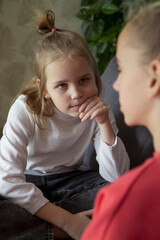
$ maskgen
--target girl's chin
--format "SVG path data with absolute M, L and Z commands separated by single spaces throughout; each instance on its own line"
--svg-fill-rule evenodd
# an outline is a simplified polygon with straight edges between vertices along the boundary
M 79 113 L 75 114 L 70 114 L 70 116 L 77 118 L 79 118 Z
M 67 114 L 72 117 L 79 118 L 79 111 L 74 111 L 76 112 L 68 112 Z

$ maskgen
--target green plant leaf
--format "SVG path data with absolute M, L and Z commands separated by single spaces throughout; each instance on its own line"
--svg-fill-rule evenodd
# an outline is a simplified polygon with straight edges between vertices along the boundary
M 117 37 L 120 31 L 120 27 L 118 26 L 111 26 L 110 28 L 103 32 L 103 36 L 101 36 L 101 40 L 105 43 L 106 43 L 113 40 L 116 36 Z
M 97 3 L 93 4 L 87 8 L 87 12 L 90 14 L 99 14 L 100 12 L 101 5 L 100 2 L 95 2 Z
M 99 14 L 100 10 L 100 4 L 98 3 L 94 4 L 90 5 L 92 6 L 87 7 L 83 7 L 76 13 L 76 17 L 77 17 L 82 20 L 92 20 L 94 19 L 94 15 Z
M 77 15 L 82 21 L 82 29 L 84 37 L 94 57 L 98 67 L 99 72 L 101 75 L 104 71 L 107 65 L 113 57 L 115 55 L 116 49 L 117 38 L 119 33 L 125 25 L 125 16 L 127 15 L 128 9 L 133 3 L 137 1 L 139 3 L 140 0 L 133 1 L 134 0 L 81 0 L 81 6 L 79 11 Z M 145 2 L 155 2 L 158 0 L 142 0 Z
M 100 54 L 104 53 L 108 45 L 109 44 L 105 43 L 100 39 L 100 40 L 97 45 L 97 52 Z
M 76 13 L 76 17 L 82 20 L 86 21 L 91 20 L 92 16 L 92 12 L 90 15 L 87 10 L 88 9 L 83 8 L 81 9 Z
M 119 11 L 120 10 L 115 4 L 111 3 L 105 3 L 102 7 L 101 9 L 102 13 L 107 14 L 107 15 L 112 14 Z
M 99 0 L 81 0 L 81 6 L 86 6 L 91 5 L 97 2 Z
M 82 28 L 83 34 L 84 34 L 87 41 L 92 39 L 95 36 L 101 35 L 102 31 L 103 32 L 105 22 L 104 24 L 104 21 L 102 19 L 98 19 L 100 20 L 84 22 L 82 24 Z
M 93 35 L 101 35 L 101 34 L 103 31 L 105 23 L 103 23 L 105 22 L 101 19 L 98 20 L 93 22 L 92 25 Z
M 90 42 L 89 44 L 88 42 L 88 46 L 96 62 L 100 61 L 99 60 L 99 58 L 97 56 L 97 48 L 94 42 Z
M 89 21 L 87 22 L 84 21 L 82 24 L 82 30 L 86 40 L 89 41 L 93 35 L 93 32 L 91 24 Z

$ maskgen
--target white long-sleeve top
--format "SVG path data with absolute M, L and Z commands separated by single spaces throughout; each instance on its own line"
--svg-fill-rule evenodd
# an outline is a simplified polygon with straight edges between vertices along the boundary
M 79 168 L 83 161 L 84 155 L 92 138 L 93 139 L 99 165 L 99 170 L 102 177 L 109 181 L 113 181 L 114 180 L 129 169 L 129 159 L 122 141 L 117 137 L 114 145 L 112 147 L 105 144 L 101 138 L 99 130 L 95 120 L 89 120 L 83 124 L 79 118 L 75 118 L 64 114 L 55 108 L 53 117 L 44 117 L 45 130 L 41 130 L 34 122 L 26 106 L 25 100 L 25 96 L 20 96 L 11 107 L 8 116 L 7 121 L 3 130 L 3 135 L 0 141 L 0 194 L 24 208 L 33 214 L 41 207 L 48 202 L 39 188 L 37 188 L 34 184 L 26 182 L 25 173 L 39 175 L 55 173 L 69 172 Z M 110 120 L 115 132 L 117 132 L 115 121 L 113 115 L 110 110 Z

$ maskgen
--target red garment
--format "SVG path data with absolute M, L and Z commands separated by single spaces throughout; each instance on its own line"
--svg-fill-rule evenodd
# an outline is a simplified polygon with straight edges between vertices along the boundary
M 81 240 L 160 240 L 160 153 L 154 153 L 153 158 L 148 159 L 145 163 L 138 167 L 125 174 L 121 177 L 108 186 L 105 187 L 100 190 L 96 198 L 94 210 L 93 219 L 89 225 L 84 232 L 82 236 Z

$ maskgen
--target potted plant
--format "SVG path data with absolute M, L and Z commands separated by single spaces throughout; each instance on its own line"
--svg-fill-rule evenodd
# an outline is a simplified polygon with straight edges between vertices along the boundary
M 90 49 L 96 61 L 98 68 L 100 74 L 102 74 L 108 64 L 115 54 L 117 38 L 125 23 L 125 19 L 128 8 L 131 3 L 135 3 L 137 1 L 127 0 L 81 0 L 80 10 L 76 14 L 77 18 L 81 19 L 82 23 L 82 31 L 85 38 Z M 152 2 L 156 0 L 144 0 L 147 2 Z M 139 0 L 138 4 L 143 1 Z

